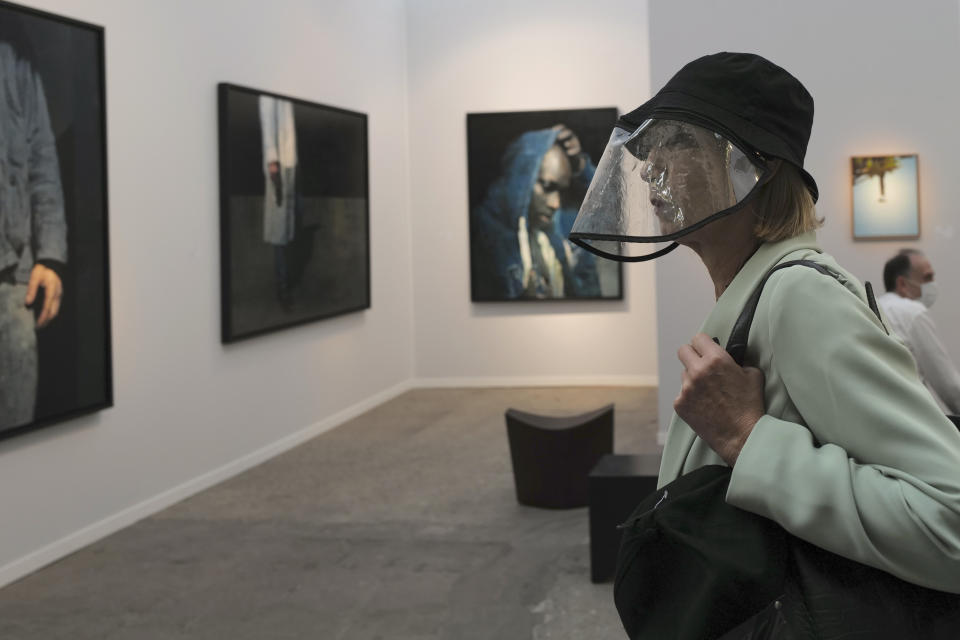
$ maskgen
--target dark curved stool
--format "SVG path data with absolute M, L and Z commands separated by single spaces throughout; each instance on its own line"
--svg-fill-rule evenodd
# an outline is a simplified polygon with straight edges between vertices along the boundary
M 580 507 L 588 505 L 588 474 L 603 455 L 613 452 L 613 403 L 599 409 L 580 415 L 568 417 L 543 416 L 512 409 L 507 410 L 505 415 L 518 503 L 530 506 L 557 509 Z

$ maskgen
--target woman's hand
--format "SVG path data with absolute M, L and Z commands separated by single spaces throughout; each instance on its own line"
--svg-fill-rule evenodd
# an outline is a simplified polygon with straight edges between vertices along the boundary
M 578 138 L 574 132 L 563 124 L 558 124 L 551 128 L 557 131 L 556 144 L 562 148 L 570 163 L 572 172 L 576 176 L 582 172 L 586 164 L 586 160 L 582 153 L 582 147 Z
M 690 343 L 679 348 L 678 357 L 684 366 L 681 391 L 674 403 L 675 412 L 728 464 L 733 467 L 746 440 L 756 423 L 765 414 L 764 397 L 764 376 L 761 370 L 751 367 L 740 367 L 724 349 L 705 334 L 699 332 Z

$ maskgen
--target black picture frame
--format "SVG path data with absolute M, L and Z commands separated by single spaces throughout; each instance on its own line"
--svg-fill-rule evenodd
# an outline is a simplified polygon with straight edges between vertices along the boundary
M 221 301 L 222 343 L 229 343 L 282 329 L 371 308 L 368 125 L 367 114 L 229 83 L 218 84 L 220 187 Z M 276 158 L 277 173 L 268 173 L 268 159 Z
M 17 169 L 8 164 L 3 189 L 21 185 L 33 196 L 7 209 L 8 219 L 29 219 L 27 236 L 18 236 L 10 225 L 0 240 L 8 252 L 5 258 L 0 248 L 0 287 L 7 286 L 15 305 L 0 309 L 0 333 L 16 331 L 7 323 L 19 323 L 21 335 L 36 335 L 36 386 L 24 381 L 32 380 L 29 350 L 17 346 L 0 373 L 0 437 L 5 439 L 113 406 L 113 389 L 110 302 L 106 89 L 105 84 L 105 33 L 103 27 L 0 0 L 0 39 L 7 52 L 0 54 L 0 74 L 17 73 L 30 80 L 1 98 L 21 105 L 20 116 L 33 119 L 32 133 L 24 138 L 30 156 L 19 182 L 15 176 Z M 14 317 L 40 320 L 52 286 L 40 288 L 27 316 L 23 315 L 16 289 L 37 272 L 37 263 L 53 271 L 63 287 L 58 312 L 46 326 L 33 328 Z M 20 145 L 12 129 L 6 130 L 0 116 L 0 144 Z M 32 390 L 36 388 L 32 416 L 23 418 Z M 59 181 L 62 208 L 54 194 Z M 9 264 L 11 246 L 18 262 Z
M 531 111 L 468 113 L 466 117 L 469 197 L 471 302 L 536 302 L 622 300 L 624 296 L 622 263 L 597 258 L 573 244 L 566 238 L 583 198 L 591 175 L 606 145 L 618 117 L 616 107 Z M 570 186 L 561 190 L 562 204 L 554 213 L 548 232 L 553 248 L 551 260 L 559 261 L 563 275 L 552 286 L 547 277 L 537 286 L 531 286 L 529 257 L 521 250 L 518 226 L 522 218 L 525 233 L 530 197 L 526 192 L 518 196 L 519 190 L 531 189 L 538 176 L 525 174 L 530 171 L 538 174 L 543 144 L 550 146 L 556 143 L 549 131 L 561 124 L 574 133 L 592 169 L 572 174 Z M 538 158 L 533 166 L 528 159 L 534 155 Z

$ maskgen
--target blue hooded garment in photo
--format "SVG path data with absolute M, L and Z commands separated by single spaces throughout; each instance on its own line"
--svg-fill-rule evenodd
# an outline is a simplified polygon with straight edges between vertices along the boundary
M 556 142 L 558 131 L 553 128 L 525 132 L 508 146 L 501 160 L 501 174 L 490 186 L 483 201 L 473 211 L 471 217 L 473 298 L 479 300 L 493 300 L 519 298 L 531 293 L 525 291 L 523 279 L 524 267 L 518 234 L 521 218 L 526 223 L 533 189 L 538 179 L 543 156 Z M 601 295 L 595 257 L 567 240 L 584 193 L 596 169 L 590 158 L 584 153 L 585 166 L 582 171 L 572 177 L 569 192 L 562 194 L 562 204 L 553 217 L 553 224 L 546 234 L 563 269 L 564 297 L 597 297 Z M 536 291 L 532 297 L 552 297 L 548 291 Z

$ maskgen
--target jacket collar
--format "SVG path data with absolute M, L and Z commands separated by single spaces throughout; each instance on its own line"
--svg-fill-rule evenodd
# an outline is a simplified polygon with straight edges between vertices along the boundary
M 769 270 L 790 254 L 802 250 L 822 251 L 816 241 L 816 234 L 812 231 L 780 242 L 762 244 L 748 260 L 733 279 L 701 326 L 699 331 L 718 339 L 721 345 L 726 344 L 734 324 L 747 300 Z M 660 474 L 660 485 L 679 476 L 691 448 L 697 437 L 695 432 L 673 413 L 663 454 L 663 467 Z
M 725 345 L 734 324 L 748 298 L 760 283 L 767 272 L 791 253 L 801 250 L 813 250 L 820 252 L 814 231 L 779 242 L 762 244 L 744 265 L 718 300 L 715 306 L 702 325 L 700 331 L 720 340 L 720 344 Z

